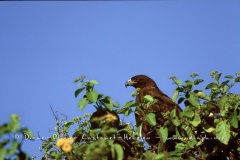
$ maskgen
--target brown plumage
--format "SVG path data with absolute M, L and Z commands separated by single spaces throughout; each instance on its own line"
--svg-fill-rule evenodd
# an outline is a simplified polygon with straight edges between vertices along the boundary
M 152 79 L 147 76 L 143 75 L 137 75 L 128 80 L 125 84 L 125 86 L 132 86 L 138 90 L 138 93 L 136 97 L 136 102 L 137 106 L 135 112 L 135 119 L 136 117 L 137 126 L 142 123 L 142 132 L 141 132 L 143 137 L 147 137 L 151 138 L 146 140 L 151 146 L 153 150 L 156 150 L 156 147 L 160 140 L 155 128 L 159 128 L 161 126 L 165 123 L 166 119 L 164 119 L 161 113 L 166 113 L 167 111 L 171 112 L 171 110 L 176 109 L 178 113 L 182 111 L 180 107 L 175 103 L 165 94 L 158 88 L 156 84 Z M 157 126 L 153 127 L 145 120 L 144 115 L 149 114 L 147 113 L 153 112 L 156 114 L 156 118 Z M 153 98 L 157 100 L 157 102 L 151 105 L 147 108 L 143 108 L 140 103 L 143 103 L 145 95 L 149 95 L 153 97 Z

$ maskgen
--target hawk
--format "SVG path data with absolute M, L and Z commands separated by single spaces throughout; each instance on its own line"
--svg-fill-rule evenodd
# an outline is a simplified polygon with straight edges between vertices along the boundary
M 177 113 L 181 112 L 182 110 L 177 104 L 173 102 L 171 98 L 170 98 L 158 88 L 156 84 L 152 79 L 145 75 L 137 75 L 129 79 L 125 84 L 125 86 L 133 86 L 137 91 L 136 100 L 136 104 L 135 117 L 137 125 L 138 127 L 141 123 L 142 124 L 142 128 L 141 132 L 142 136 L 146 138 L 146 140 L 153 150 L 156 151 L 157 147 L 157 145 L 160 141 L 159 136 L 156 131 L 156 127 L 159 128 L 160 127 L 167 121 L 164 117 L 163 119 L 162 113 L 170 112 L 174 109 L 176 109 Z M 144 116 L 151 112 L 155 113 L 156 117 L 156 121 L 157 125 L 153 127 L 147 122 Z M 143 108 L 141 104 L 143 104 L 144 100 L 144 96 L 147 96 L 145 95 L 149 95 L 152 97 L 156 100 L 156 102 L 147 107 Z

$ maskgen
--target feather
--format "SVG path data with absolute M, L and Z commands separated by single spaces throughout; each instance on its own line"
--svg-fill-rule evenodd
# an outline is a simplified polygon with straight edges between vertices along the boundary
M 135 117 L 137 125 L 138 127 L 141 123 L 142 125 L 142 136 L 149 137 L 146 140 L 153 150 L 156 150 L 156 147 L 160 140 L 156 130 L 156 128 L 161 128 L 159 127 L 163 126 L 166 121 L 166 120 L 162 115 L 162 113 L 170 112 L 174 109 L 176 109 L 178 115 L 182 110 L 177 104 L 173 102 L 171 98 L 170 98 L 159 89 L 156 84 L 152 79 L 147 76 L 143 75 L 137 75 L 128 80 L 125 84 L 126 88 L 128 86 L 132 86 L 138 90 L 138 93 L 136 97 L 136 104 L 137 104 L 135 112 Z M 148 113 L 152 113 L 152 112 L 156 114 L 156 119 L 157 125 L 153 127 L 146 121 L 145 117 Z M 149 95 L 152 97 L 157 101 L 146 108 L 142 105 L 144 101 L 144 96 L 147 96 L 145 95 Z M 171 149 L 175 146 L 170 146 Z

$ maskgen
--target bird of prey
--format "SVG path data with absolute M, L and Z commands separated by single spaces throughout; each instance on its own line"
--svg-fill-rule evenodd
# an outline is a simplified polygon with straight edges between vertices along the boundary
M 183 110 L 175 103 L 165 94 L 158 88 L 156 84 L 152 79 L 145 75 L 137 75 L 129 79 L 125 84 L 125 86 L 132 86 L 137 90 L 136 101 L 135 119 L 136 119 L 137 126 L 142 123 L 142 128 L 141 133 L 143 137 L 146 137 L 146 140 L 151 147 L 152 149 L 156 151 L 156 148 L 159 142 L 160 141 L 159 136 L 156 131 L 156 127 L 159 128 L 160 127 L 167 121 L 163 118 L 162 113 L 170 112 L 174 109 L 176 109 L 177 113 L 181 112 Z M 156 121 L 157 125 L 153 127 L 147 122 L 144 116 L 151 112 L 155 113 L 156 117 Z M 141 105 L 144 101 L 144 96 L 147 96 L 145 95 L 149 95 L 152 97 L 156 100 L 156 102 L 147 107 L 143 108 L 143 106 Z

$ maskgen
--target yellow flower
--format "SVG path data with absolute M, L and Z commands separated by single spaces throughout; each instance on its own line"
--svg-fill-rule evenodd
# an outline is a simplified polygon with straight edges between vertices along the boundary
M 56 144 L 56 146 L 57 146 L 65 152 L 70 152 L 72 149 L 71 143 L 73 142 L 73 138 L 62 138 L 58 139 L 58 140 Z
M 105 115 L 106 122 L 107 121 L 116 121 L 117 119 L 117 117 L 113 114 L 109 114 Z
M 65 143 L 72 143 L 74 139 L 72 138 L 66 138 L 65 141 Z
M 64 145 L 65 141 L 63 138 L 62 138 L 58 139 L 58 140 L 56 144 L 56 145 L 60 148 Z
M 66 143 L 62 146 L 62 150 L 65 152 L 71 152 L 72 148 L 72 147 L 70 143 Z

